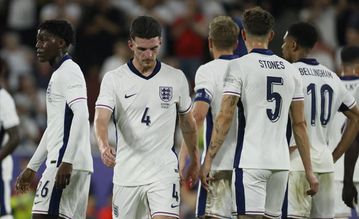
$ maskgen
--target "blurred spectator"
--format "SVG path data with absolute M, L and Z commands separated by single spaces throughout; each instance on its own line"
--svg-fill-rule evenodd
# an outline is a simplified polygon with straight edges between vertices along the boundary
M 115 69 L 126 62 L 126 60 L 129 60 L 131 55 L 126 40 L 118 40 L 114 45 L 113 51 L 113 55 L 109 57 L 106 58 L 104 62 L 100 71 L 100 78 L 99 76 L 100 81 L 101 81 L 105 73 L 107 72 Z
M 76 2 L 75 2 L 68 0 L 53 0 L 55 1 L 49 3 L 42 7 L 40 11 L 40 22 L 42 22 L 46 20 L 55 19 L 63 19 L 68 21 L 72 24 L 74 28 L 76 27 L 80 19 L 81 15 L 81 9 L 80 5 Z
M 7 22 L 9 29 L 15 31 L 20 34 L 21 38 L 21 42 L 29 46 L 34 45 L 36 37 L 36 27 L 37 23 L 36 16 L 37 16 L 36 11 L 36 0 L 10 0 L 9 3 Z
M 13 91 L 17 89 L 18 85 L 18 78 L 23 75 L 31 74 L 32 70 L 32 65 L 34 58 L 34 51 L 22 45 L 21 46 L 21 41 L 18 34 L 14 32 L 8 32 L 3 35 L 2 39 L 2 43 L 3 47 L 0 51 L 0 56 L 8 63 L 9 71 L 9 80 L 10 90 Z
M 193 86 L 195 75 L 196 69 L 200 66 L 202 59 L 204 56 L 206 40 L 207 32 L 207 20 L 205 16 L 202 12 L 199 3 L 195 0 L 186 0 L 186 14 L 176 20 L 172 26 L 172 33 L 175 55 L 179 60 L 180 68 L 186 75 L 191 85 Z
M 112 54 L 112 47 L 117 38 L 121 36 L 127 36 L 127 20 L 124 12 L 121 11 L 111 4 L 110 0 L 97 0 L 87 6 L 84 10 L 82 19 L 78 27 L 75 57 L 86 75 L 89 68 L 93 66 L 100 68 L 100 67 L 105 59 Z

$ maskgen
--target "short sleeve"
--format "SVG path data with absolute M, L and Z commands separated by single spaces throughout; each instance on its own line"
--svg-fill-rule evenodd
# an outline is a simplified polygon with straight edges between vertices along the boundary
M 110 71 L 109 73 L 106 73 L 102 80 L 100 90 L 99 95 L 96 102 L 96 108 L 105 108 L 110 110 L 113 111 L 115 107 L 115 95 L 114 90 L 115 90 L 112 78 Z
M 200 66 L 196 73 L 195 82 L 195 89 L 194 87 L 195 93 L 195 100 L 193 101 L 202 101 L 206 102 L 210 104 L 212 100 L 214 91 L 215 89 L 215 82 L 214 82 L 211 74 L 202 66 Z
M 66 103 L 70 106 L 76 102 L 81 101 L 87 101 L 87 94 L 86 85 L 82 72 L 62 72 L 65 74 L 63 74 L 61 79 L 62 87 L 65 97 L 66 101 Z
M 234 61 L 230 61 L 230 62 L 224 77 L 224 85 L 223 94 L 239 96 L 241 95 L 242 84 L 241 75 L 241 71 L 238 67 L 236 63 L 237 60 L 232 60 Z
M 183 72 L 181 70 L 180 75 L 180 81 L 179 94 L 179 98 L 178 109 L 179 113 L 186 113 L 191 110 L 192 102 L 190 95 L 189 94 L 189 89 L 188 82 Z
M 341 98 L 342 102 L 339 108 L 339 111 L 342 112 L 346 111 L 350 109 L 355 106 L 357 102 L 356 100 L 345 87 L 342 83 L 338 83 L 340 91 Z M 357 88 L 354 93 L 354 95 L 358 96 L 357 92 L 359 91 Z
M 13 127 L 19 125 L 19 118 L 16 112 L 16 109 L 14 101 L 10 95 L 4 90 L 0 90 L 0 121 L 5 129 L 8 129 Z
M 300 74 L 299 70 L 293 67 L 294 75 L 294 83 L 295 87 L 293 96 L 292 101 L 295 101 L 304 100 L 303 87 L 302 76 Z

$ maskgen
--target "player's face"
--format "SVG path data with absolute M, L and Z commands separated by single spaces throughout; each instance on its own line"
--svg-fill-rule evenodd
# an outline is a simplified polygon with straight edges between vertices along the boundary
M 132 51 L 133 51 L 134 55 L 134 59 L 144 68 L 151 68 L 155 66 L 157 57 L 161 43 L 161 41 L 160 37 L 156 37 L 148 39 L 141 38 L 137 37 L 134 38 L 136 39 L 133 39 L 129 40 L 129 46 Z
M 292 52 L 293 54 L 293 44 L 295 43 L 293 38 L 289 36 L 288 35 L 288 31 L 283 38 L 282 50 L 283 58 L 290 62 L 293 62 L 293 58 Z
M 61 39 L 53 34 L 52 34 L 45 30 L 38 30 L 37 36 L 36 49 L 36 53 L 39 60 L 41 62 L 51 61 L 55 59 L 59 54 L 60 48 L 59 49 L 59 44 Z

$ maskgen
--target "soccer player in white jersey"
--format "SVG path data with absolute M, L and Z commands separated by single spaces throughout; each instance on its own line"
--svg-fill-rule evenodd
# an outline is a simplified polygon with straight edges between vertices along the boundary
M 201 169 L 201 183 L 208 188 L 208 180 L 211 180 L 211 176 L 207 177 L 216 154 L 223 143 L 231 125 L 238 103 L 243 107 L 244 118 L 239 123 L 241 132 L 239 138 L 242 144 L 236 150 L 234 163 L 239 165 L 234 171 L 232 180 L 234 205 L 234 213 L 242 218 L 253 217 L 280 218 L 281 211 L 286 189 L 289 167 L 289 152 L 286 137 L 286 130 L 289 112 L 293 121 L 293 127 L 296 138 L 300 144 L 300 148 L 304 164 L 306 168 L 306 176 L 310 184 L 307 193 L 314 195 L 318 188 L 317 180 L 311 169 L 309 144 L 303 112 L 303 94 L 300 75 L 297 69 L 285 60 L 275 55 L 267 47 L 274 35 L 272 29 L 275 20 L 270 13 L 258 7 L 245 10 L 243 17 L 244 28 L 242 32 L 249 54 L 230 62 L 227 71 L 224 81 L 224 87 L 221 108 L 215 122 L 209 149 Z
M 47 127 L 38 146 L 27 167 L 20 175 L 17 180 L 16 189 L 20 192 L 24 192 L 28 190 L 31 182 L 32 182 L 39 167 L 46 160 L 46 168 L 42 176 L 38 185 L 32 211 L 33 219 L 48 219 L 59 218 L 66 219 L 75 218 L 84 219 L 86 215 L 87 202 L 89 191 L 91 173 L 93 172 L 93 168 L 90 145 L 86 83 L 82 72 L 80 68 L 71 58 L 67 53 L 69 45 L 73 42 L 73 30 L 71 26 L 67 21 L 59 20 L 48 20 L 41 24 L 38 29 L 36 46 L 38 59 L 42 62 L 48 62 L 53 67 L 54 71 L 49 82 L 46 94 L 47 116 Z
M 342 68 L 340 76 L 341 81 L 349 92 L 355 97 L 354 93 L 355 89 L 359 84 L 359 47 L 355 46 L 347 46 L 342 49 L 341 54 L 341 58 Z M 335 218 L 348 218 L 351 214 L 351 210 L 342 200 L 342 195 L 344 172 L 344 157 L 340 157 L 335 164 L 334 179 L 335 177 Z M 342 132 L 345 126 L 346 117 L 341 113 L 337 113 L 335 116 L 331 126 L 329 130 L 329 146 L 333 151 L 342 137 Z M 359 171 L 354 172 L 354 180 L 359 187 Z M 359 170 L 359 164 L 357 164 L 357 170 Z M 344 188 L 351 188 L 348 185 Z M 353 182 L 353 179 L 349 181 Z
M 6 64 L 4 60 L 0 58 L 0 219 L 13 219 L 11 211 L 10 201 L 11 195 L 11 183 L 13 168 L 13 163 L 12 159 L 11 154 L 15 149 L 19 143 L 19 132 L 18 134 L 19 119 L 16 110 L 13 98 L 10 95 L 3 87 L 4 83 L 4 79 L 6 68 Z
M 239 29 L 236 23 L 229 16 L 218 16 L 212 20 L 209 26 L 208 46 L 214 60 L 200 66 L 196 73 L 195 84 L 195 102 L 193 112 L 197 126 L 197 130 L 202 130 L 203 124 L 205 128 L 203 135 L 205 147 L 202 157 L 204 159 L 206 152 L 206 147 L 208 147 L 212 131 L 214 120 L 219 111 L 221 101 L 223 92 L 223 80 L 229 61 L 239 57 L 239 55 L 234 55 L 234 50 L 236 49 Z M 221 149 L 215 159 L 212 165 L 212 170 L 210 174 L 214 179 L 210 184 L 208 192 L 199 184 L 197 199 L 196 216 L 202 218 L 231 218 L 232 214 L 232 209 L 230 204 L 223 204 L 232 202 L 231 195 L 231 181 L 233 169 L 234 156 L 237 143 L 237 121 L 233 121 L 227 138 L 224 143 L 226 146 Z M 180 173 L 185 162 L 186 147 L 182 147 L 180 157 Z M 234 116 L 237 117 L 237 111 Z
M 311 144 L 311 157 L 314 171 L 318 179 L 320 184 L 318 193 L 312 197 L 307 196 L 302 192 L 305 188 L 303 165 L 299 157 L 299 153 L 295 146 L 299 143 L 296 139 L 291 145 L 291 168 L 288 187 L 288 216 L 294 218 L 310 217 L 311 218 L 334 218 L 334 164 L 350 145 L 356 135 L 358 128 L 359 111 L 354 98 L 349 93 L 337 75 L 324 66 L 320 64 L 314 59 L 308 58 L 311 50 L 314 46 L 317 40 L 318 36 L 316 29 L 308 23 L 301 22 L 291 25 L 284 37 L 284 41 L 282 46 L 283 56 L 297 68 L 302 76 L 305 107 L 305 118 L 308 125 L 308 133 Z M 333 153 L 328 146 L 328 130 L 337 111 L 343 112 L 348 117 L 348 123 L 341 139 Z
M 114 167 L 113 184 L 114 182 L 112 215 L 114 219 L 134 219 L 146 217 L 157 219 L 179 218 L 180 193 L 177 155 L 174 151 L 174 137 L 177 115 L 179 119 L 179 125 L 192 160 L 188 177 L 196 180 L 199 168 L 199 157 L 197 143 L 196 125 L 191 110 L 191 100 L 189 93 L 188 84 L 183 72 L 157 60 L 157 56 L 161 45 L 161 26 L 154 18 L 147 16 L 139 16 L 132 23 L 130 29 L 130 37 L 128 44 L 133 53 L 134 57 L 125 64 L 112 71 L 106 73 L 102 81 L 100 92 L 96 103 L 95 122 L 95 130 L 101 157 L 105 165 Z M 117 144 L 115 149 L 108 144 L 108 126 L 111 116 L 113 116 L 117 132 Z

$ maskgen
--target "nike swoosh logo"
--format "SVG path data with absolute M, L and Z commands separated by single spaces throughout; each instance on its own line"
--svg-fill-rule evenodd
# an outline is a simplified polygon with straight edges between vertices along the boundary
M 43 201 L 37 201 L 39 202 L 34 202 L 34 205 L 41 203 Z
M 179 204 L 171 204 L 171 208 L 175 208 L 179 206 Z
M 137 94 L 133 94 L 129 95 L 125 94 L 125 98 L 129 98 L 135 95 Z

